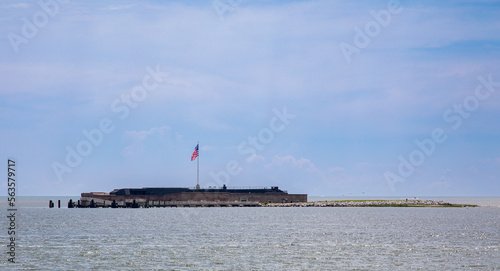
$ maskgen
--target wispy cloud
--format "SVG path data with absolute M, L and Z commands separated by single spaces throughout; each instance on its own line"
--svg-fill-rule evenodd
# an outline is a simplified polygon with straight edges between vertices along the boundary
M 167 126 L 163 126 L 159 127 L 155 127 L 148 130 L 136 131 L 125 131 L 123 138 L 127 141 L 132 143 L 128 145 L 121 151 L 122 155 L 127 158 L 132 158 L 136 157 L 141 154 L 144 150 L 144 142 L 153 136 L 156 143 L 162 142 L 168 145 L 173 143 L 176 139 L 172 134 L 172 129 Z M 181 135 L 177 135 L 178 137 Z
M 3 7 L 8 8 L 16 8 L 16 9 L 18 8 L 23 9 L 28 8 L 31 6 L 27 3 L 17 3 L 15 4 L 10 4 Z
M 113 11 L 120 10 L 129 9 L 137 5 L 133 4 L 130 4 L 128 5 L 112 5 L 108 6 L 108 9 Z
M 300 158 L 298 159 L 290 155 L 289 155 L 282 157 L 278 156 L 274 156 L 272 159 L 271 163 L 266 166 L 270 166 L 273 167 L 280 166 L 278 167 L 285 166 L 290 166 L 294 168 L 299 168 L 309 172 L 317 172 L 318 170 L 314 164 L 309 160 L 304 158 Z

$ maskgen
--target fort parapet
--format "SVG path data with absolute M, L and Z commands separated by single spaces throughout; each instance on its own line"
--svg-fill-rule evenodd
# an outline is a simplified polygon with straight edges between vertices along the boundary
M 286 191 L 281 190 L 277 187 L 265 188 L 227 188 L 224 186 L 219 189 L 214 188 L 202 189 L 178 188 L 131 188 L 115 189 L 109 193 L 99 192 L 81 193 L 81 203 L 94 201 L 123 202 L 123 203 L 135 201 L 136 202 L 163 202 L 164 204 L 170 202 L 238 202 L 244 204 L 245 202 L 252 203 L 288 203 L 307 202 L 307 194 L 290 194 Z

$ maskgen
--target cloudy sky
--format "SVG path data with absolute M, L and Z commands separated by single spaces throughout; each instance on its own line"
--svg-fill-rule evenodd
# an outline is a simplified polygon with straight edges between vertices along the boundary
M 4 1 L 0 2 L 0 143 L 4 165 L 1 170 L 5 177 L 8 157 L 17 160 L 18 195 L 59 195 L 78 196 L 81 192 L 104 191 L 126 187 L 195 187 L 197 162 L 190 160 L 194 147 L 200 142 L 200 184 L 204 187 L 226 184 L 230 187 L 276 186 L 294 193 L 307 193 L 312 196 L 499 196 L 500 186 L 500 1 L 350 1 L 346 0 L 274 1 L 141 1 L 45 1 Z

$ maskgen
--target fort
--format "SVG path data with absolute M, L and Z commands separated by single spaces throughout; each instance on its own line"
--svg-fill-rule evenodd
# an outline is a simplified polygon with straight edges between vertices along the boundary
M 287 191 L 279 189 L 277 186 L 257 188 L 227 188 L 225 185 L 220 188 L 208 188 L 198 189 L 174 187 L 127 188 L 116 189 L 108 193 L 104 192 L 97 192 L 81 193 L 81 199 L 77 202 L 73 202 L 68 203 L 68 207 L 147 207 L 152 207 L 156 206 L 160 207 L 197 206 L 256 206 L 263 203 L 290 203 L 307 202 L 307 194 L 288 194 Z

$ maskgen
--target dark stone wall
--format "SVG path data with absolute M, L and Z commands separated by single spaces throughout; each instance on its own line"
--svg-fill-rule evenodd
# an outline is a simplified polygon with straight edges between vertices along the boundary
M 250 194 L 219 192 L 181 192 L 183 193 L 168 194 L 160 196 L 146 195 L 131 195 L 127 196 L 123 195 L 118 196 L 105 193 L 82 193 L 81 196 L 83 197 L 99 199 L 113 201 L 111 200 L 116 200 L 117 202 L 126 200 L 131 201 L 135 199 L 141 199 L 153 201 L 209 201 L 220 201 L 222 202 L 227 201 L 231 202 L 238 201 L 256 202 L 265 203 L 302 202 L 307 202 L 307 194 L 279 194 L 275 193 L 261 194 Z

